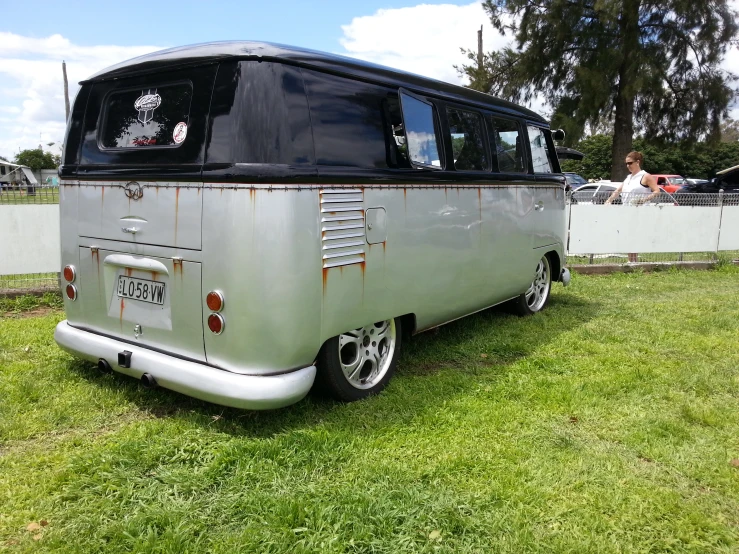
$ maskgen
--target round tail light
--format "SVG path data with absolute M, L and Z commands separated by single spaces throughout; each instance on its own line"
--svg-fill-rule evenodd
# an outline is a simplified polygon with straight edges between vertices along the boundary
M 71 265 L 68 265 L 64 267 L 63 272 L 64 279 L 69 283 L 75 282 L 74 281 L 76 277 L 76 272 L 75 268 Z
M 65 290 L 66 294 L 66 295 L 71 301 L 75 301 L 77 297 L 77 290 L 75 286 L 70 284 L 68 285 L 67 285 Z
M 219 314 L 211 314 L 208 318 L 208 326 L 211 331 L 212 332 L 217 335 L 221 334 L 225 326 L 225 322 L 223 317 Z
M 214 312 L 219 312 L 223 309 L 224 303 L 224 299 L 223 294 L 219 291 L 211 291 L 206 298 L 206 303 L 209 309 Z

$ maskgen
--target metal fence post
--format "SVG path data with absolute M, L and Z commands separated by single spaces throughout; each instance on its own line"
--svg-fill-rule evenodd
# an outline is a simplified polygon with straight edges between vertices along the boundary
M 718 261 L 718 256 L 720 240 L 721 232 L 721 227 L 723 220 L 723 207 L 724 189 L 720 189 L 718 197 L 719 219 L 719 226 L 717 235 L 716 244 L 714 255 L 714 261 Z

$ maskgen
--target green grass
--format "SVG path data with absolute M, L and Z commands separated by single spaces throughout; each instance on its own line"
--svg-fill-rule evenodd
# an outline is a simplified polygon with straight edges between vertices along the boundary
M 567 290 L 557 284 L 550 307 L 540 315 L 521 319 L 490 310 L 407 341 L 398 374 L 381 396 L 347 406 L 311 398 L 289 408 L 268 413 L 243 412 L 210 405 L 163 390 L 145 391 L 133 380 L 119 375 L 105 376 L 58 350 L 52 340 L 53 327 L 64 315 L 57 308 L 39 317 L 6 305 L 0 324 L 0 550 L 27 552 L 499 552 L 739 552 L 739 442 L 739 269 L 725 265 L 714 271 L 676 271 L 575 277 Z M 26 530 L 33 521 L 41 528 Z

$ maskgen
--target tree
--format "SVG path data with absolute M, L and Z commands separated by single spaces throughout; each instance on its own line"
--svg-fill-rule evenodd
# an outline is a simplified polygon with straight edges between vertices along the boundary
M 481 68 L 476 62 L 459 70 L 469 77 L 471 87 L 516 101 L 527 100 L 540 93 L 554 109 L 552 124 L 567 130 L 568 146 L 578 141 L 588 127 L 602 128 L 604 119 L 614 124 L 610 174 L 613 180 L 621 180 L 626 172 L 623 160 L 632 147 L 635 121 L 646 139 L 679 140 L 718 139 L 720 122 L 737 91 L 733 87 L 736 77 L 721 69 L 720 65 L 730 43 L 737 35 L 737 13 L 730 8 L 727 0 L 485 0 L 483 6 L 498 31 L 514 33 L 516 47 L 485 55 Z M 476 60 L 476 54 L 467 51 L 468 58 Z
M 721 142 L 734 142 L 739 141 L 739 121 L 733 119 L 728 116 L 721 125 L 720 129 L 721 131 Z
M 33 170 L 50 169 L 55 169 L 59 164 L 59 157 L 49 152 L 44 152 L 40 149 L 28 149 L 20 152 L 15 158 L 15 163 L 27 166 Z

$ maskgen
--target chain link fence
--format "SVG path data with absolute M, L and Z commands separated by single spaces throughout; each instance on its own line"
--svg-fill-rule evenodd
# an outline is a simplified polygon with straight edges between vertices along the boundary
M 16 183 L 0 182 L 0 205 L 31 204 L 59 204 L 59 187 L 47 185 L 20 185 Z

